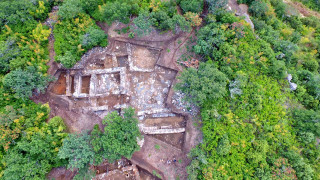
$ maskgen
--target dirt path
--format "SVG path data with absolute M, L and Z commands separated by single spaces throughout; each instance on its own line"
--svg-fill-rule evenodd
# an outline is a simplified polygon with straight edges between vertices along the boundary
M 289 0 L 284 0 L 285 3 L 293 7 L 299 11 L 301 15 L 305 16 L 306 17 L 314 16 L 318 18 L 320 18 L 320 13 L 316 11 L 314 11 L 308 8 L 304 5 L 302 3 Z
M 49 37 L 49 43 L 48 47 L 49 51 L 49 55 L 50 61 L 46 64 L 49 66 L 48 73 L 48 74 L 53 76 L 57 69 L 59 68 L 58 63 L 57 64 L 54 60 L 55 56 L 54 45 L 54 41 L 55 41 L 53 32 L 54 24 L 57 20 L 57 14 L 58 8 L 57 6 L 53 7 L 53 8 L 51 13 L 49 13 L 49 17 L 46 21 L 46 25 L 50 27 L 51 29 L 51 33 Z
M 150 172 L 157 171 L 163 178 L 168 180 L 180 178 L 181 179 L 187 179 L 186 167 L 189 163 L 189 160 L 184 152 L 177 148 L 162 141 L 149 136 L 145 136 L 145 143 L 141 150 L 133 154 L 132 161 L 133 162 L 142 167 Z

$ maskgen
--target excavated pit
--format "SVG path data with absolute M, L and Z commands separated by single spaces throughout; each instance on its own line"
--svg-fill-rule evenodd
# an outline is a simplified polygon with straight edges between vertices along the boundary
M 181 159 L 185 158 L 184 149 L 187 121 L 185 116 L 177 113 L 167 106 L 168 96 L 177 75 L 177 71 L 157 64 L 161 58 L 162 48 L 152 47 L 120 41 L 112 41 L 107 48 L 95 48 L 87 52 L 77 64 L 72 69 L 59 69 L 55 75 L 58 79 L 48 88 L 53 97 L 51 103 L 54 104 L 53 112 L 57 115 L 62 115 L 68 122 L 65 124 L 73 131 L 81 131 L 87 129 L 91 129 L 95 124 L 99 124 L 102 129 L 102 120 L 109 112 L 116 111 L 121 113 L 123 108 L 129 107 L 133 107 L 136 111 L 137 116 L 139 120 L 139 128 L 145 139 L 141 152 L 135 153 L 133 157 L 133 163 L 144 167 L 138 167 L 141 179 L 159 179 L 152 174 L 153 169 L 161 173 L 162 176 L 167 176 L 165 169 L 174 170 L 170 167 L 166 166 L 166 161 L 173 161 L 172 159 L 176 157 Z M 96 179 L 108 179 L 112 178 L 125 179 L 135 179 L 136 175 L 130 170 L 116 169 L 112 171 L 110 167 L 101 165 L 103 166 L 96 167 L 97 175 Z M 183 164 L 179 164 L 175 173 L 184 171 Z M 159 150 L 153 148 L 158 145 L 162 148 Z M 60 104 L 64 104 L 64 108 L 59 108 Z M 63 116 L 64 114 L 74 114 L 69 116 Z M 135 169 L 134 165 L 127 166 Z M 111 171 L 113 174 L 109 177 Z

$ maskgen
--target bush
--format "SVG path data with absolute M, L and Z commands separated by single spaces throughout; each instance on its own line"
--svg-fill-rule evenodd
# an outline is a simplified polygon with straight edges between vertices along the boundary
M 206 1 L 208 4 L 209 12 L 213 14 L 217 14 L 215 13 L 219 11 L 219 9 L 224 9 L 228 3 L 228 0 L 206 0 Z
M 298 131 L 299 132 L 310 132 L 314 134 L 318 137 L 320 137 L 320 116 L 319 112 L 311 110 L 299 109 L 293 109 L 292 111 L 293 119 L 295 120 L 293 125 Z
M 81 170 L 86 169 L 88 164 L 93 162 L 94 152 L 92 148 L 89 143 L 90 137 L 87 132 L 83 132 L 82 134 L 69 134 L 67 138 L 63 140 L 63 145 L 59 150 L 58 157 L 61 159 L 66 159 L 68 162 L 68 169 L 72 170 L 77 169 L 81 171 Z
M 178 79 L 182 82 L 176 83 L 175 89 L 185 93 L 187 98 L 186 101 L 189 101 L 199 106 L 201 106 L 209 99 L 213 101 L 221 98 L 225 96 L 226 92 L 226 87 L 228 79 L 227 79 L 226 75 L 221 72 L 216 68 L 215 68 L 213 64 L 209 62 L 205 63 L 201 63 L 198 70 L 193 68 L 189 68 L 182 72 Z
M 197 13 L 201 13 L 203 11 L 204 1 L 202 0 L 182 0 L 178 1 L 179 4 L 184 13 L 189 12 Z
M 98 17 L 94 17 L 99 19 L 97 20 L 101 20 L 110 24 L 114 21 L 119 21 L 126 24 L 129 23 L 130 19 L 128 18 L 133 14 L 138 14 L 139 5 L 133 0 L 129 1 L 112 1 L 114 2 L 109 1 L 101 7 L 100 14 Z
M 269 9 L 267 4 L 266 3 L 261 1 L 262 0 L 257 0 L 253 1 L 249 8 L 249 11 L 253 16 L 261 18 L 261 17 L 265 17 L 268 10 Z
M 141 12 L 140 12 L 139 16 L 134 19 L 133 21 L 134 25 L 130 27 L 132 31 L 140 37 L 144 35 L 147 35 L 151 33 L 152 29 L 152 21 L 150 15 L 151 14 L 147 11 L 143 11 Z
M 284 61 L 275 60 L 270 68 L 270 76 L 271 74 L 274 78 L 278 79 L 282 79 L 286 77 L 287 73 L 286 74 L 287 69 Z
M 6 73 L 10 69 L 9 65 L 11 60 L 15 59 L 16 57 L 20 55 L 20 50 L 16 44 L 16 42 L 14 38 L 9 37 L 6 41 L 0 41 L 0 73 Z
M 107 46 L 108 42 L 107 41 L 107 36 L 104 31 L 93 26 L 89 27 L 85 35 L 80 36 L 80 41 L 82 46 L 87 49 L 90 49 L 94 47 L 99 45 L 103 47 Z
M 63 55 L 61 55 L 57 56 L 57 62 L 60 62 L 63 66 L 67 68 L 71 68 L 75 65 L 77 61 L 75 57 L 72 53 L 73 52 L 68 51 Z
M 82 5 L 80 1 L 81 0 L 65 0 L 62 6 L 60 6 L 58 13 L 59 18 L 62 19 L 71 19 L 77 17 L 79 14 L 84 12 L 83 8 L 82 10 Z
M 6 88 L 13 90 L 13 91 L 17 97 L 25 99 L 31 96 L 32 96 L 32 94 L 33 90 L 37 90 L 39 92 L 43 92 L 45 89 L 49 81 L 53 80 L 52 79 L 41 74 L 37 72 L 37 70 L 33 67 L 29 67 L 25 70 L 20 69 L 12 71 L 6 75 L 3 79 L 3 86 Z

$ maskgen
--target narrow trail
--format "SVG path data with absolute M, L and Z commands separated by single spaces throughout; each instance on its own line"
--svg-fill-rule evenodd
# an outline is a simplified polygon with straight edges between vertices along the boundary
M 284 0 L 284 4 L 285 3 L 293 7 L 299 11 L 301 15 L 305 16 L 306 17 L 314 16 L 318 18 L 320 18 L 320 13 L 316 11 L 314 11 L 310 9 L 304 5 L 300 2 L 298 2 L 290 0 Z
M 174 59 L 178 50 L 179 50 L 181 46 L 185 44 L 189 37 L 190 38 L 192 36 L 192 32 L 193 33 L 195 28 L 192 29 L 192 30 L 179 45 L 175 50 L 171 59 L 172 63 Z
M 51 33 L 48 39 L 49 41 L 48 47 L 49 53 L 49 57 L 50 59 L 48 63 L 47 62 L 48 67 L 49 65 L 48 74 L 53 76 L 55 72 L 58 68 L 58 64 L 54 61 L 55 55 L 54 45 L 54 41 L 55 41 L 53 32 L 54 24 L 55 23 L 57 19 L 57 14 L 58 8 L 56 5 L 49 14 L 49 16 L 47 20 L 46 21 L 46 25 L 50 27 L 51 29 Z

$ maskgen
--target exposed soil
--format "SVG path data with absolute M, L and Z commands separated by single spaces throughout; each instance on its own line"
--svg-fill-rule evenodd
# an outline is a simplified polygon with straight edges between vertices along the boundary
M 55 84 L 53 90 L 52 88 L 52 92 L 58 95 L 65 95 L 66 93 L 66 74 L 65 72 L 61 72 L 58 79 Z
M 91 169 L 95 171 L 96 174 L 101 174 L 106 172 L 111 171 L 122 168 L 123 167 L 129 166 L 132 165 L 130 161 L 124 158 L 123 158 L 120 160 L 116 161 L 112 163 L 109 163 L 107 160 L 101 163 L 100 165 L 96 166 L 91 166 Z
M 284 0 L 284 2 L 298 10 L 302 15 L 307 17 L 311 16 L 315 16 L 319 18 L 320 18 L 320 13 L 316 11 L 314 11 L 306 7 L 306 6 L 299 2 L 288 0 Z
M 76 171 L 72 171 L 65 169 L 67 168 L 60 167 L 58 168 L 53 168 L 47 176 L 47 179 L 52 180 L 52 179 L 57 180 L 72 180 L 75 175 L 76 175 Z
M 171 32 L 161 34 L 155 30 L 147 36 L 130 39 L 127 34 L 118 34 L 115 30 L 128 26 L 120 23 L 113 23 L 110 27 L 104 23 L 97 23 L 108 35 L 109 47 L 94 49 L 83 56 L 84 60 L 70 70 L 70 84 L 71 96 L 65 96 L 67 88 L 66 77 L 66 69 L 61 69 L 61 65 L 54 62 L 54 36 L 49 40 L 50 62 L 49 61 L 50 68 L 47 74 L 56 75 L 58 80 L 50 85 L 46 94 L 33 99 L 37 102 L 49 102 L 51 109 L 51 117 L 58 115 L 64 119 L 69 132 L 78 132 L 87 129 L 91 130 L 96 123 L 102 128 L 102 120 L 103 116 L 113 110 L 122 111 L 120 105 L 129 105 L 134 107 L 137 112 L 154 110 L 165 110 L 172 114 L 172 108 L 167 106 L 168 98 L 168 94 L 176 77 L 178 71 L 182 69 L 180 65 L 177 65 L 177 61 L 183 53 L 187 51 L 186 46 L 190 37 L 194 37 L 195 31 L 185 33 L 181 32 L 174 34 Z M 150 118 L 140 122 L 150 126 L 169 126 L 173 128 L 187 127 L 185 133 L 154 135 L 145 135 L 145 142 L 140 151 L 135 153 L 131 162 L 137 164 L 139 169 L 141 179 L 158 179 L 151 173 L 154 171 L 161 175 L 164 179 L 174 179 L 178 177 L 185 180 L 187 176 L 185 168 L 189 162 L 186 155 L 194 144 L 190 143 L 185 143 L 187 140 L 194 139 L 196 129 L 187 128 L 190 119 L 185 119 L 181 116 L 176 117 Z M 129 85 L 128 92 L 123 94 L 119 94 L 121 81 L 120 73 L 100 73 L 95 76 L 91 75 L 81 75 L 80 71 L 85 71 L 92 72 L 96 70 L 113 69 L 117 67 L 126 67 L 126 76 L 125 83 Z M 81 88 L 81 92 L 90 96 L 90 84 L 92 79 L 96 78 L 98 83 L 96 90 L 96 94 L 108 93 L 94 97 L 87 97 L 75 98 L 75 77 L 80 74 L 82 79 Z M 54 170 L 50 173 L 50 177 L 55 177 L 64 179 L 73 178 L 74 172 L 68 172 L 63 168 Z M 94 168 L 98 174 L 104 173 L 113 169 L 117 165 L 106 163 Z M 122 173 L 115 172 L 111 179 L 127 179 L 127 177 Z M 96 112 L 89 109 L 100 106 L 109 106 L 108 110 L 99 110 Z M 139 71 L 129 69 L 130 61 L 136 67 Z M 128 46 L 130 46 L 132 55 L 129 63 Z M 156 144 L 160 146 L 160 150 L 155 148 Z M 120 110 L 114 107 L 120 106 Z M 61 176 L 64 172 L 65 176 Z M 191 147 L 186 148 L 186 145 Z
M 132 55 L 134 66 L 139 67 L 137 68 L 153 69 L 159 57 L 160 52 L 157 50 L 148 49 L 142 46 L 133 46 L 133 50 L 132 48 L 133 53 Z
M 175 133 L 171 134 L 162 134 L 148 135 L 154 138 L 158 139 L 175 147 L 181 149 L 183 149 L 183 146 L 185 133 Z
M 153 175 L 144 169 L 143 169 L 138 166 L 139 173 L 140 175 L 140 179 L 143 180 L 159 180 L 161 179 Z
M 185 127 L 184 117 L 180 116 L 175 116 L 173 117 L 157 118 L 147 118 L 144 122 L 145 126 L 171 126 L 177 128 L 181 127 Z
M 83 76 L 82 79 L 81 93 L 89 94 L 90 88 L 90 82 L 91 76 Z

